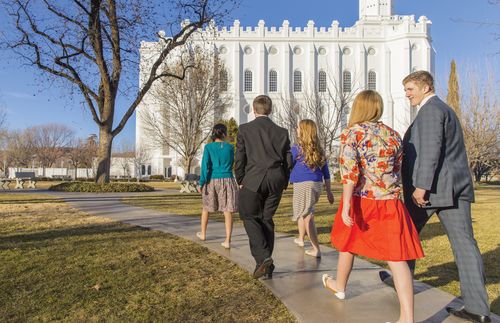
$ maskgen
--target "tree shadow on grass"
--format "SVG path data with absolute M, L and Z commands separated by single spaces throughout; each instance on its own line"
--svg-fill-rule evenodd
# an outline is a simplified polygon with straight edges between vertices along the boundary
M 25 234 L 14 234 L 0 237 L 0 250 L 6 250 L 14 248 L 25 249 L 23 248 L 42 247 L 53 242 L 53 240 L 63 238 L 72 238 L 80 236 L 86 236 L 111 234 L 122 233 L 126 233 L 149 230 L 145 228 L 131 226 L 112 224 L 105 224 L 101 225 L 78 226 L 61 229 L 46 230 L 42 231 Z
M 14 199 L 10 200 L 6 199 L 4 200 L 0 200 L 0 205 L 23 204 L 37 204 L 46 203 L 59 204 L 64 202 L 58 199 L 42 198 L 36 198 L 34 199 Z

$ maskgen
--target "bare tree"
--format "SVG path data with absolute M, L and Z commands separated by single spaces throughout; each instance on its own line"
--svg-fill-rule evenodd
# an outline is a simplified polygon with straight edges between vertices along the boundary
M 476 71 L 470 72 L 465 79 L 469 83 L 464 87 L 469 91 L 462 100 L 463 104 L 462 121 L 467 153 L 469 160 L 470 168 L 476 182 L 479 182 L 483 177 L 490 178 L 498 173 L 500 164 L 500 102 L 493 72 L 489 70 L 485 78 L 481 79 Z
M 313 87 L 306 88 L 301 92 L 296 94 L 294 93 L 288 96 L 282 95 L 277 110 L 273 116 L 277 123 L 288 129 L 294 142 L 296 139 L 296 131 L 299 121 L 308 117 L 317 123 L 318 129 L 318 134 L 328 159 L 333 161 L 333 157 L 336 153 L 336 142 L 341 131 L 346 125 L 349 108 L 356 95 L 362 88 L 358 81 L 356 75 L 352 76 L 350 84 L 341 82 L 334 77 L 333 72 L 329 71 L 326 76 L 326 84 L 320 89 L 316 83 Z
M 132 160 L 134 168 L 135 176 L 138 183 L 142 175 L 142 167 L 145 167 L 145 164 L 149 162 L 151 157 L 150 152 L 150 150 L 144 147 L 138 147 L 135 151 L 135 153 Z
M 134 159 L 135 161 L 136 152 L 134 146 L 127 141 L 122 141 L 119 148 L 114 152 L 113 157 L 114 162 L 120 167 L 124 174 L 122 175 L 130 177 L 131 175 L 130 169 L 133 165 L 135 172 L 135 166 Z
M 74 179 L 76 180 L 78 177 L 78 170 L 80 167 L 84 167 L 84 165 L 88 159 L 88 151 L 87 142 L 80 138 L 76 139 L 76 138 L 71 141 L 70 147 L 67 151 L 66 156 L 71 164 L 74 168 Z
M 28 167 L 32 166 L 35 158 L 34 137 L 32 132 L 30 129 L 26 129 L 22 131 L 13 131 L 9 133 L 7 141 L 6 154 L 7 164 L 16 167 Z
M 169 147 L 182 157 L 182 165 L 186 173 L 190 173 L 193 163 L 199 152 L 201 145 L 206 142 L 215 121 L 223 115 L 229 103 L 229 97 L 221 94 L 219 86 L 221 73 L 224 69 L 224 65 L 213 52 L 204 50 L 196 50 L 191 56 L 191 61 L 195 67 L 189 70 L 184 80 L 173 80 L 169 82 L 162 82 L 155 94 L 159 108 L 157 111 L 144 111 L 142 115 L 146 132 L 152 140 L 150 144 L 154 147 Z M 182 66 L 178 64 L 177 69 L 182 70 Z
M 183 79 L 187 69 L 192 66 L 188 64 L 174 73 L 162 67 L 175 49 L 184 46 L 191 35 L 214 19 L 218 20 L 226 17 L 231 5 L 235 5 L 234 0 L 177 0 L 165 2 L 159 2 L 135 0 L 75 0 L 67 1 L 45 0 L 1 0 L 1 4 L 10 18 L 12 29 L 4 33 L 3 45 L 29 64 L 39 69 L 42 74 L 49 76 L 68 84 L 83 97 L 85 105 L 99 129 L 99 149 L 96 182 L 101 183 L 109 182 L 110 161 L 113 138 L 121 132 L 127 122 L 154 82 L 163 79 Z M 137 91 L 124 88 L 123 77 L 128 70 L 138 71 L 138 49 L 139 41 L 151 36 L 160 19 L 169 24 L 171 37 L 158 34 L 162 40 L 152 64 L 143 72 L 146 76 Z M 117 116 L 115 110 L 117 97 L 120 91 L 133 93 L 130 104 L 121 118 Z M 162 12 L 168 12 L 171 17 L 160 17 Z M 186 19 L 180 28 L 179 26 L 182 19 Z
M 42 176 L 45 176 L 45 167 L 52 167 L 55 162 L 66 154 L 67 148 L 69 148 L 74 139 L 74 131 L 66 126 L 59 124 L 46 124 L 44 125 L 34 126 L 28 129 L 32 134 L 33 138 L 34 151 L 43 169 L 43 173 Z

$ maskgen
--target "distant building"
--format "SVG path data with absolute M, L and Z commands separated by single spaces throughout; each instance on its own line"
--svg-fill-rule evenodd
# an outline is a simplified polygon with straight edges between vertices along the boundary
M 340 86 L 342 91 L 358 91 L 364 89 L 375 89 L 383 96 L 385 109 L 381 120 L 401 133 L 409 126 L 414 116 L 405 97 L 401 81 L 409 73 L 416 70 L 434 71 L 434 51 L 431 44 L 430 28 L 431 22 L 424 15 L 416 21 L 414 16 L 393 15 L 392 0 L 359 0 L 359 19 L 353 27 L 341 28 L 335 19 L 329 27 L 316 27 L 311 19 L 305 28 L 292 28 L 286 19 L 280 27 L 266 27 L 262 19 L 256 27 L 242 27 L 237 19 L 232 26 L 212 29 L 208 28 L 192 40 L 194 43 L 208 40 L 224 62 L 228 73 L 227 93 L 233 100 L 226 117 L 233 117 L 239 124 L 249 122 L 254 118 L 251 107 L 252 100 L 259 94 L 267 94 L 276 102 L 285 95 L 293 94 L 298 101 L 305 91 L 323 91 L 330 86 Z M 152 148 L 150 162 L 145 167 L 150 166 L 151 174 L 184 175 L 176 154 L 170 148 Z M 146 67 L 157 51 L 158 42 L 141 42 L 141 67 Z M 136 148 L 148 142 L 142 121 L 138 118 L 136 124 Z M 143 110 L 156 109 L 151 91 L 138 108 L 137 116 Z

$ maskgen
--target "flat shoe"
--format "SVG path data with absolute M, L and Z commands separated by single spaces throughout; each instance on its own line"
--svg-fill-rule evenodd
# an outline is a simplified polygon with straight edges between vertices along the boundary
M 304 241 L 302 241 L 297 238 L 295 238 L 294 241 L 294 243 L 301 247 L 304 247 Z
M 221 245 L 222 246 L 226 249 L 230 249 L 230 243 L 227 243 L 227 244 L 224 242 L 222 242 Z
M 332 288 L 327 284 L 327 280 L 329 279 L 333 279 L 334 278 L 327 274 L 323 274 L 322 278 L 323 286 L 329 290 L 334 293 L 334 294 L 337 298 L 342 300 L 345 299 L 345 292 L 340 292 Z
M 306 254 L 313 257 L 317 258 L 321 258 L 321 252 L 315 252 L 314 249 L 309 249 L 305 251 L 305 255 Z
M 202 238 L 202 233 L 201 232 L 197 232 L 196 235 L 201 241 L 205 241 L 205 238 Z

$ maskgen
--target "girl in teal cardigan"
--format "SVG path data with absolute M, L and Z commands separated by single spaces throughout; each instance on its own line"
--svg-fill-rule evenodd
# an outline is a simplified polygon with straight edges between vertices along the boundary
M 196 233 L 199 239 L 205 240 L 208 221 L 209 213 L 219 211 L 224 213 L 226 230 L 226 240 L 220 244 L 229 250 L 232 231 L 232 212 L 236 212 L 238 208 L 237 202 L 238 188 L 233 176 L 234 151 L 234 147 L 225 141 L 227 134 L 227 127 L 223 124 L 216 124 L 213 128 L 211 137 L 214 142 L 205 145 L 202 161 L 201 173 L 198 190 L 202 194 L 203 208 L 201 216 L 201 232 Z

